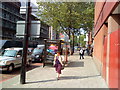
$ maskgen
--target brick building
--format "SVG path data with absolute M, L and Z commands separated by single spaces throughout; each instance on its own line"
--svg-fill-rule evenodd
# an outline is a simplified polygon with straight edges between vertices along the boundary
M 113 2 L 110 2 L 110 0 L 106 0 L 102 0 L 102 2 L 97 2 L 100 0 L 96 0 L 95 7 L 95 14 L 94 35 L 94 60 L 97 66 L 99 71 L 103 77 L 110 88 L 120 88 L 120 70 L 120 37 L 120 2 L 117 2 L 117 0 L 111 0 Z

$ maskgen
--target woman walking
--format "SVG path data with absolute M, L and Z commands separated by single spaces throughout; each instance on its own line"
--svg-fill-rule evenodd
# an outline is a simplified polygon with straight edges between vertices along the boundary
M 63 65 L 62 61 L 62 57 L 60 56 L 60 52 L 57 52 L 57 54 L 55 54 L 54 61 L 54 65 L 57 75 L 57 80 L 61 79 L 60 78 L 61 70 Z

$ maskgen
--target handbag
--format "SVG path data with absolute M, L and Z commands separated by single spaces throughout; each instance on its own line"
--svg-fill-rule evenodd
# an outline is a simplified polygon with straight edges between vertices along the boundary
M 57 64 L 54 64 L 53 67 L 57 67 Z
M 62 66 L 61 70 L 64 70 L 64 67 Z
M 64 70 L 64 64 L 61 68 L 61 70 Z

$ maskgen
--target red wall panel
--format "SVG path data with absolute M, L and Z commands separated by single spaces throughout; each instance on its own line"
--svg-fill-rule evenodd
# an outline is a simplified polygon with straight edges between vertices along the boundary
M 119 30 L 117 31 L 116 31 L 110 34 L 110 54 L 109 58 L 110 56 L 109 65 L 109 87 L 112 88 L 118 88 L 118 59 L 119 61 L 118 56 L 118 34 Z
M 118 86 L 120 89 L 120 29 L 118 32 Z

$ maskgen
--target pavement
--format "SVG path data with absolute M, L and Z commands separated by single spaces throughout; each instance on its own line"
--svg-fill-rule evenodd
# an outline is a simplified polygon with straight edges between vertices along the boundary
M 47 65 L 43 68 L 44 67 L 39 67 L 29 71 L 26 74 L 26 84 L 20 84 L 20 75 L 17 76 L 13 78 L 3 82 L 0 85 L 3 88 L 108 88 L 107 84 L 98 72 L 96 66 L 94 62 L 90 56 L 85 56 L 85 59 L 79 59 L 79 55 L 77 51 L 74 55 L 68 57 L 68 64 L 62 72 L 60 80 L 56 80 L 56 73 L 54 67 L 50 66 L 52 65 Z

